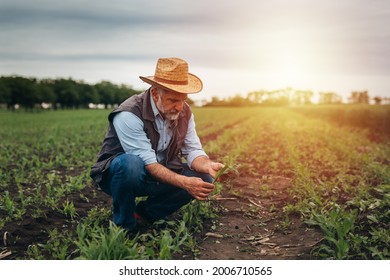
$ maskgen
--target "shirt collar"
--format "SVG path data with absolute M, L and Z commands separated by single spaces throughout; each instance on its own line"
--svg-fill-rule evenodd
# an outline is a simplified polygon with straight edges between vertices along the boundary
M 150 94 L 150 100 L 152 108 L 153 113 L 156 118 L 159 114 L 160 116 L 161 118 L 162 116 L 160 114 L 159 110 L 158 110 L 156 105 L 153 99 L 152 94 Z

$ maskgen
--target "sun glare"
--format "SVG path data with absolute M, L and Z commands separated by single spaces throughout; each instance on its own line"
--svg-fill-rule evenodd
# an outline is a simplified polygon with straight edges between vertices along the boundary
M 266 70 L 267 76 L 272 76 L 273 84 L 272 86 L 277 88 L 288 87 L 300 88 L 305 87 L 312 81 L 314 77 L 310 75 L 310 67 L 307 62 L 307 57 L 303 54 L 299 53 L 286 49 L 279 49 L 274 51 L 272 55 L 272 59 L 269 60 L 269 65 L 267 65 Z
M 319 80 L 318 76 L 321 71 L 322 66 L 329 63 L 329 59 L 321 55 L 323 46 L 319 45 L 318 41 L 318 36 L 313 29 L 304 25 L 300 26 L 300 23 L 295 21 L 296 19 L 287 18 L 285 22 L 271 32 L 266 34 L 264 38 L 259 38 L 255 44 L 262 47 L 263 52 L 258 53 L 258 58 L 263 72 L 270 76 L 275 77 L 275 87 L 297 87 L 301 89 L 307 89 L 308 86 L 312 85 L 314 81 Z M 291 25 L 291 28 L 284 28 Z

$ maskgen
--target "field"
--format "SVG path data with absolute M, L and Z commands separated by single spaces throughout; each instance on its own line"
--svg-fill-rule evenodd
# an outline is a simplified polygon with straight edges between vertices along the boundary
M 194 201 L 167 219 L 144 228 L 140 235 L 130 240 L 122 230 L 111 223 L 111 205 L 109 197 L 92 186 L 88 171 L 94 162 L 107 128 L 107 110 L 84 110 L 30 113 L 0 111 L 0 240 L 0 259 L 390 259 L 390 108 L 386 106 L 368 106 L 315 106 L 300 108 L 274 107 L 232 108 L 194 108 L 197 130 L 206 151 L 212 159 L 224 162 L 230 170 L 219 179 L 214 192 L 206 202 Z

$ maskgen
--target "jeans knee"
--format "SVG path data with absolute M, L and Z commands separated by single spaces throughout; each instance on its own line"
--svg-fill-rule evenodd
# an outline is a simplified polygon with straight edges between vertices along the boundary
M 202 180 L 209 183 L 213 183 L 213 179 L 211 175 L 209 174 L 205 174 L 201 177 L 202 179 Z
M 144 176 L 145 172 L 145 165 L 142 159 L 135 155 L 123 154 L 116 157 L 111 163 L 110 169 L 110 173 L 114 176 L 119 176 L 128 183 L 133 183 L 140 180 Z

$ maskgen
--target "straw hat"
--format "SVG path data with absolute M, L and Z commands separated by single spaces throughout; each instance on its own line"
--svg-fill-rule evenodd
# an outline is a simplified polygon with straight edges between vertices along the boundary
M 160 58 L 157 63 L 155 72 L 154 76 L 148 76 L 146 77 L 140 76 L 140 79 L 149 84 L 167 89 L 175 92 L 188 94 L 192 93 L 196 93 L 201 91 L 203 87 L 202 81 L 196 76 L 188 72 L 188 63 L 182 59 L 176 58 Z

